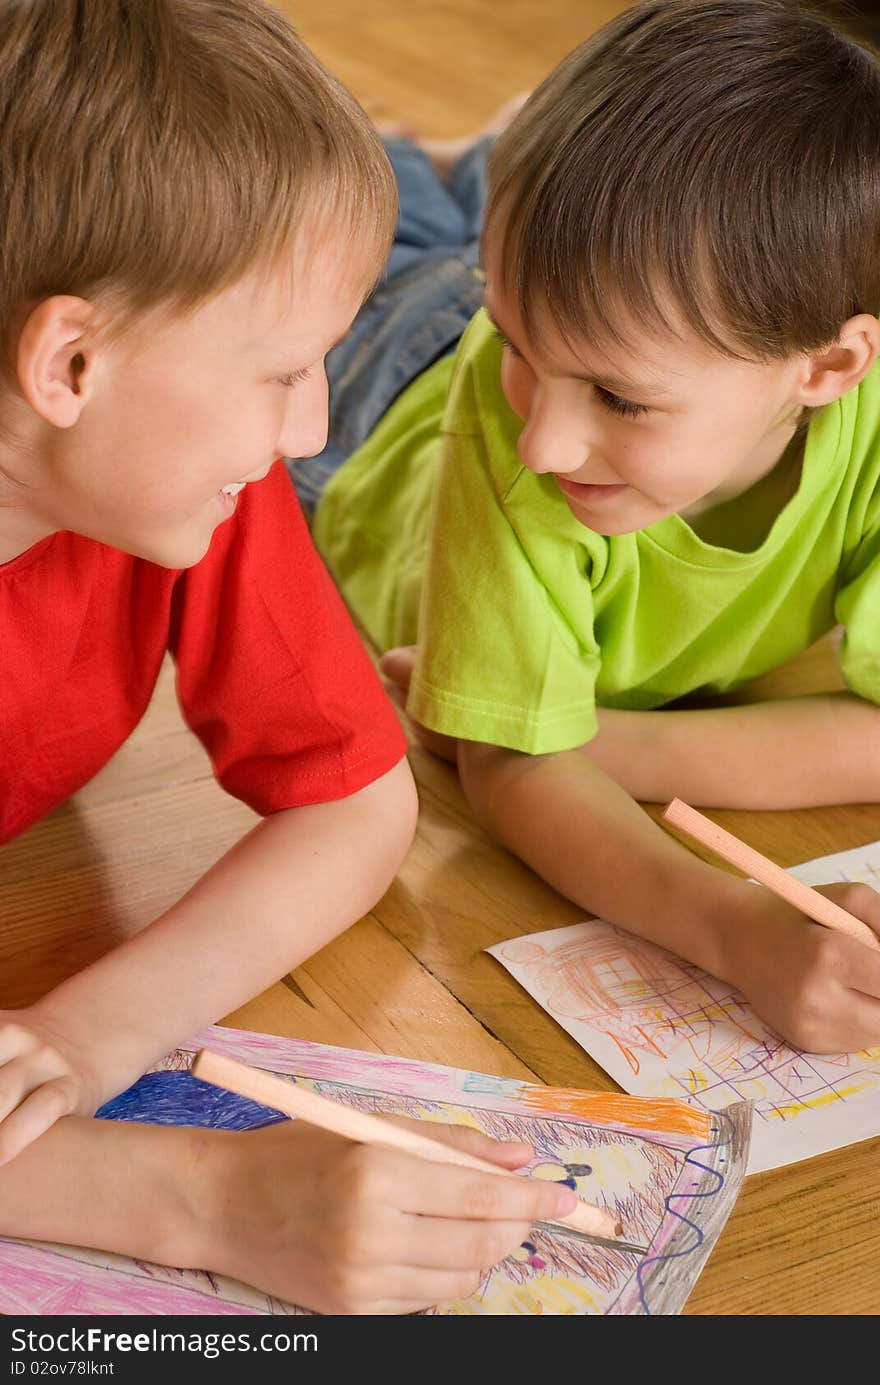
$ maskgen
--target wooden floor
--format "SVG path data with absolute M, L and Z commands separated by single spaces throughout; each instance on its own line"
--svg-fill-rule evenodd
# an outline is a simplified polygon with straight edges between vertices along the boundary
M 496 846 L 473 823 L 451 767 L 413 749 L 422 807 L 418 837 L 397 881 L 371 914 L 288 978 L 228 1018 L 233 1025 L 557 1084 L 610 1089 L 615 1085 L 482 949 L 510 936 L 578 921 L 582 914 Z M 215 785 L 205 753 L 181 723 L 167 667 L 147 718 L 113 762 L 75 799 L 0 852 L 0 1005 L 23 1005 L 167 908 L 255 819 Z M 551 0 L 377 0 L 304 0 L 285 6 L 324 61 L 339 73 L 373 114 L 412 121 L 431 134 L 459 134 L 479 123 L 508 95 L 530 85 L 617 5 Z M 880 1305 L 880 1197 L 876 1170 L 880 1141 L 874 1141 L 751 1179 L 684 1311 L 697 1314 L 874 1314 Z M 880 838 L 880 807 L 716 817 L 783 865 Z M 834 662 L 826 645 L 753 692 L 777 695 L 835 685 Z

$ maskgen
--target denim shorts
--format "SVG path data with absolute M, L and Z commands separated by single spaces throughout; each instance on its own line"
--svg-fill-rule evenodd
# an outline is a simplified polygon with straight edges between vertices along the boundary
M 399 215 L 394 244 L 381 281 L 359 313 L 345 339 L 329 353 L 326 364 L 330 391 L 328 443 L 320 455 L 304 459 L 285 459 L 304 511 L 311 518 L 326 482 L 354 450 L 362 444 L 396 398 L 427 366 L 454 350 L 468 322 L 481 305 L 484 277 L 479 262 L 479 240 L 486 197 L 486 164 L 492 140 L 486 136 L 469 147 L 444 182 L 439 179 L 429 159 L 414 144 L 402 139 L 386 139 L 386 149 L 398 183 Z

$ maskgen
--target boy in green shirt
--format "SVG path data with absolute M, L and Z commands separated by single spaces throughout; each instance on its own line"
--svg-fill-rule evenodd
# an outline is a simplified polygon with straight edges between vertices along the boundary
M 492 147 L 482 241 L 486 304 L 466 330 L 453 362 L 445 352 L 402 393 L 322 492 L 313 532 L 348 602 L 380 648 L 418 644 L 417 660 L 399 650 L 384 660 L 388 676 L 409 688 L 408 710 L 427 731 L 451 738 L 468 801 L 497 838 L 577 903 L 727 979 L 794 1045 L 816 1051 L 852 1050 L 880 1042 L 880 953 L 808 922 L 788 905 L 686 852 L 639 809 L 637 800 L 774 809 L 880 799 L 880 325 L 880 69 L 874 57 L 825 23 L 776 0 L 661 0 L 628 10 L 562 62 Z M 839 623 L 845 693 L 744 706 L 657 711 L 686 696 L 720 694 L 785 662 Z M 880 933 L 880 897 L 865 886 L 828 885 L 827 892 Z M 410 359 L 428 324 L 424 290 L 407 338 L 397 331 L 395 361 Z M 399 281 L 416 298 L 415 266 L 391 263 L 385 298 Z M 423 274 L 450 278 L 443 234 Z M 452 282 L 475 270 L 469 241 Z M 458 165 L 444 186 L 454 195 L 464 176 Z M 406 184 L 393 148 L 406 226 Z M 477 145 L 465 171 L 473 186 Z
M 395 221 L 395 189 L 376 133 L 359 107 L 309 52 L 275 8 L 252 0 L 0 0 L 0 187 L 0 328 L 4 369 L 0 383 L 0 839 L 23 829 L 80 786 L 121 746 L 146 708 L 166 650 L 174 652 L 182 710 L 210 753 L 218 779 L 262 819 L 156 919 L 81 969 L 62 957 L 63 981 L 25 1006 L 0 1010 L 0 1236 L 68 1243 L 230 1276 L 321 1313 L 404 1313 L 476 1292 L 486 1268 L 518 1248 L 534 1223 L 574 1209 L 571 1189 L 505 1174 L 531 1157 L 528 1147 L 457 1129 L 436 1134 L 496 1163 L 496 1174 L 438 1163 L 426 1179 L 423 1158 L 353 1142 L 299 1120 L 251 1132 L 116 1120 L 105 1103 L 173 1047 L 288 972 L 363 914 L 385 891 L 413 838 L 417 803 L 398 720 L 314 551 L 277 455 L 318 451 L 328 429 L 324 355 L 346 330 L 383 263 Z M 78 883 L 101 869 L 94 852 L 71 865 L 30 854 L 72 882 L 71 903 L 85 914 Z M 27 912 L 3 898 L 7 945 L 28 946 Z M 102 928 L 87 936 L 89 954 L 109 942 Z

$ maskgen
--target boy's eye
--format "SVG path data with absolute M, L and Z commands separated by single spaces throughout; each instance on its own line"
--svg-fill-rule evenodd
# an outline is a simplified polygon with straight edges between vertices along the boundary
M 598 385 L 594 385 L 595 391 L 604 406 L 610 411 L 620 416 L 632 418 L 647 414 L 648 407 L 625 399 Z M 499 329 L 495 327 L 494 335 L 511 354 L 518 359 L 522 359 L 522 354 L 517 348 Z
M 306 367 L 291 373 L 283 377 L 280 377 L 279 382 L 286 387 L 292 387 L 301 382 L 308 380 L 312 374 L 312 368 Z
M 496 339 L 500 341 L 504 348 L 509 351 L 514 356 L 521 359 L 521 354 L 516 347 L 499 329 L 495 328 L 494 333 Z
M 648 413 L 647 407 L 625 399 L 595 384 L 594 388 L 599 399 L 608 410 L 618 415 L 632 418 Z

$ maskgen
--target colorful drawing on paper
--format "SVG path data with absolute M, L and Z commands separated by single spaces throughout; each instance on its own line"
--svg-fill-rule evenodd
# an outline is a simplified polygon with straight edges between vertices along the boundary
M 714 1112 L 743 1099 L 755 1104 L 748 1172 L 773 1168 L 880 1134 L 880 1049 L 819 1057 L 793 1049 L 759 1019 L 744 998 L 727 984 L 662 949 L 597 919 L 569 927 L 525 936 L 488 948 L 522 985 L 626 1091 L 647 1096 L 685 1097 Z M 817 859 L 790 871 L 806 884 L 860 880 L 880 889 L 880 842 L 869 846 Z
M 477 1295 L 428 1310 L 435 1314 L 679 1314 L 736 1200 L 746 1164 L 752 1113 L 748 1102 L 711 1115 L 681 1100 L 650 1101 L 625 1095 L 546 1088 L 478 1073 L 214 1027 L 179 1049 L 99 1114 L 108 1118 L 245 1130 L 280 1119 L 278 1113 L 197 1081 L 188 1071 L 195 1052 L 203 1046 L 302 1083 L 359 1109 L 404 1114 L 425 1120 L 470 1124 L 498 1137 L 524 1139 L 534 1147 L 533 1175 L 567 1181 L 586 1199 L 616 1210 L 627 1243 L 647 1247 L 644 1254 L 588 1242 L 571 1233 L 536 1227 L 518 1251 L 488 1273 Z M 102 1252 L 0 1238 L 0 1311 L 9 1314 L 298 1314 L 307 1311 L 216 1275 L 147 1264 Z

